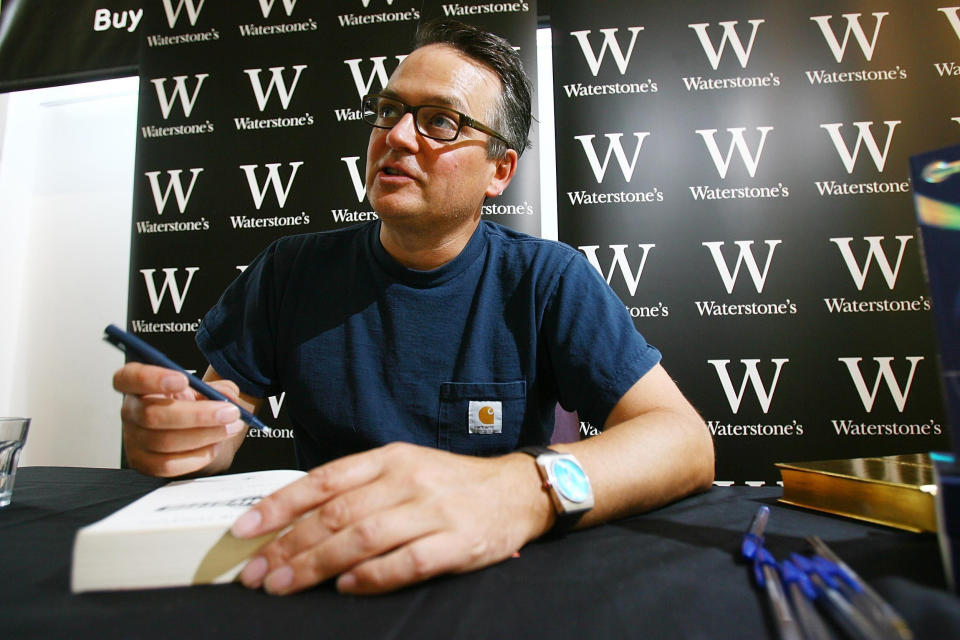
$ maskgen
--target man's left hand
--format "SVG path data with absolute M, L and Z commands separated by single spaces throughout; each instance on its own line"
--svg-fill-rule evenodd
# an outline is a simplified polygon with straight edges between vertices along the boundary
M 240 576 L 244 585 L 278 595 L 296 592 L 337 576 L 336 589 L 345 593 L 368 594 L 387 592 L 445 573 L 462 573 L 500 562 L 515 553 L 523 544 L 548 530 L 554 517 L 548 495 L 543 490 L 533 460 L 523 453 L 494 458 L 469 457 L 397 442 L 371 451 L 345 457 L 311 470 L 305 477 L 263 499 L 233 525 L 234 536 L 248 538 L 290 527 L 286 532 L 263 548 L 247 565 Z

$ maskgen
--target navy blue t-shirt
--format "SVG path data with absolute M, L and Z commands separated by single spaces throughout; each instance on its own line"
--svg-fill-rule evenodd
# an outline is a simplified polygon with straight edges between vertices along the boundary
M 293 428 L 299 465 L 304 468 L 393 441 L 404 441 L 461 453 L 488 455 L 507 453 L 521 446 L 547 443 L 552 435 L 556 402 L 599 427 L 625 392 L 661 358 L 636 330 L 623 304 L 582 254 L 563 244 L 539 239 L 484 221 L 460 255 L 435 271 L 409 270 L 386 253 L 379 240 L 380 222 L 376 221 L 340 230 L 286 237 L 272 243 L 248 267 L 207 314 L 197 335 L 198 345 L 218 374 L 236 382 L 243 392 L 260 398 L 285 392 L 284 404 Z

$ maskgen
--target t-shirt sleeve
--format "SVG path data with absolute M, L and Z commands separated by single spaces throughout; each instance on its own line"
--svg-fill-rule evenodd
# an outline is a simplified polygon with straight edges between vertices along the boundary
M 577 411 L 581 419 L 589 421 L 597 428 L 602 428 L 613 407 L 637 381 L 660 361 L 661 355 L 636 329 L 623 303 L 601 276 L 582 255 L 576 254 L 561 272 L 546 308 L 542 325 L 558 389 L 560 405 L 568 411 Z
M 242 392 L 257 397 L 266 397 L 280 391 L 279 377 L 276 370 L 276 319 L 280 289 L 278 285 L 282 280 L 277 263 L 278 243 L 274 242 L 252 261 L 240 276 L 229 285 L 216 304 L 204 317 L 196 336 L 197 345 L 219 375 L 235 382 Z

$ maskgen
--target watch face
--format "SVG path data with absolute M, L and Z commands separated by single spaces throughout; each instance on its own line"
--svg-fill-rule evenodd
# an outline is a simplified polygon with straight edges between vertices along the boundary
M 559 459 L 553 462 L 552 470 L 557 491 L 566 499 L 578 503 L 587 500 L 590 495 L 590 484 L 583 470 L 573 461 L 566 459 Z

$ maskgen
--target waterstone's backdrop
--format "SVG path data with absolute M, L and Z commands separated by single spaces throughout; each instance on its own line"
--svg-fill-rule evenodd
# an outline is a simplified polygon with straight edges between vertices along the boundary
M 907 158 L 918 152 L 960 142 L 960 6 L 921 0 L 907 8 L 866 1 L 764 3 L 750 0 L 723 3 L 610 0 L 602 3 L 540 2 L 540 20 L 552 27 L 558 238 L 579 249 L 619 293 L 640 330 L 665 353 L 664 364 L 707 420 L 718 447 L 718 481 L 775 481 L 773 461 L 873 455 L 945 448 L 949 442 L 937 381 L 935 346 L 910 193 Z M 191 339 L 197 323 L 223 289 L 261 248 L 280 235 L 334 228 L 371 218 L 362 183 L 367 128 L 358 118 L 359 95 L 380 89 L 408 48 L 417 21 L 447 14 L 490 28 L 513 41 L 536 79 L 536 2 L 424 2 L 420 0 L 300 0 L 77 2 L 69 10 L 50 0 L 4 1 L 0 15 L 0 91 L 117 74 L 135 68 L 140 84 L 127 326 L 194 370 L 207 368 Z M 537 147 L 525 155 L 519 179 L 484 211 L 487 218 L 533 234 L 541 233 Z M 281 395 L 267 401 L 263 417 L 281 436 L 267 440 L 252 433 L 237 462 L 241 468 L 294 464 Z M 54 16 L 62 40 L 52 48 L 38 23 Z M 579 422 L 574 428 L 587 438 L 602 426 Z

